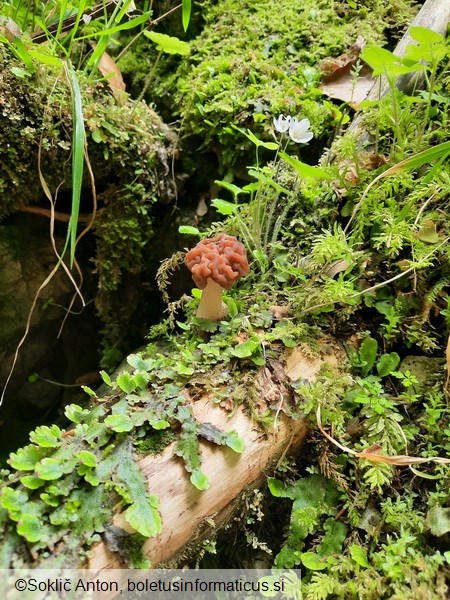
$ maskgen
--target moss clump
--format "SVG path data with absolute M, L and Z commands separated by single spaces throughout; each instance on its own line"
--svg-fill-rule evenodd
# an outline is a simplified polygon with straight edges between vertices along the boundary
M 369 42 L 386 44 L 385 30 L 395 22 L 395 28 L 390 33 L 402 31 L 410 21 L 414 13 L 414 2 L 400 0 L 394 4 L 373 0 L 358 3 L 357 8 L 352 8 L 348 2 L 307 0 L 300 3 L 290 0 L 281 0 L 272 11 L 262 0 L 225 0 L 207 10 L 205 14 L 206 25 L 203 31 L 192 43 L 192 52 L 172 77 L 166 77 L 157 90 L 158 101 L 173 104 L 173 92 L 176 87 L 175 104 L 179 109 L 184 134 L 199 136 L 202 147 L 216 150 L 225 169 L 236 163 L 240 153 L 236 149 L 236 132 L 229 128 L 230 123 L 243 126 L 251 126 L 253 122 L 270 123 L 269 116 L 281 113 L 298 114 L 310 118 L 316 136 L 324 137 L 330 132 L 334 120 L 339 117 L 333 104 L 323 100 L 316 86 L 319 75 L 317 67 L 321 59 L 347 51 L 360 34 Z
M 99 282 L 98 310 L 110 334 L 109 343 L 117 342 L 120 331 L 114 324 L 120 314 L 122 330 L 126 330 L 129 318 L 139 301 L 138 294 L 124 302 L 114 298 L 128 272 L 138 274 L 144 267 L 143 249 L 152 237 L 156 203 L 169 204 L 175 194 L 172 178 L 168 177 L 170 161 L 177 146 L 176 137 L 152 109 L 142 102 L 118 104 L 107 85 L 90 83 L 83 72 L 76 72 L 82 95 L 88 154 L 96 185 L 98 212 L 94 227 L 96 239 L 96 263 Z M 70 213 L 69 201 L 72 186 L 71 163 L 72 111 L 70 86 L 61 69 L 38 64 L 34 74 L 28 76 L 21 66 L 0 47 L 0 160 L 2 167 L 0 177 L 0 218 L 18 210 L 21 206 L 33 203 L 49 208 L 39 178 L 38 152 L 41 148 L 41 172 L 52 194 L 59 197 L 55 210 Z M 86 167 L 81 198 L 81 212 L 92 211 L 92 192 Z

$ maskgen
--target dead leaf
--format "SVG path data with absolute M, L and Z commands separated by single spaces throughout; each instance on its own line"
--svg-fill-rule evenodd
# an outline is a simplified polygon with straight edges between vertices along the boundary
M 367 171 L 375 170 L 381 166 L 387 164 L 388 158 L 383 154 L 379 154 L 372 150 L 370 151 L 361 151 L 358 155 L 358 164 L 355 164 L 354 160 L 350 159 L 345 159 L 339 162 L 338 169 L 341 176 L 350 183 L 355 184 L 359 183 L 359 169 L 363 169 Z
M 351 71 L 351 63 L 349 65 L 333 73 L 332 77 L 327 77 L 319 88 L 325 95 L 346 102 L 356 110 L 358 110 L 360 105 L 367 97 L 369 92 L 373 85 L 374 81 L 371 75 L 372 70 L 368 67 L 364 65 L 355 81 L 354 76 Z
M 436 225 L 430 218 L 424 221 L 416 235 L 417 238 L 424 242 L 433 244 L 439 242 L 439 237 L 437 231 Z
M 383 154 L 379 154 L 374 151 L 364 151 L 359 153 L 360 164 L 364 169 L 369 171 L 374 170 L 388 163 L 388 157 Z
M 280 320 L 288 316 L 289 312 L 289 308 L 290 307 L 286 306 L 273 305 L 269 307 L 269 310 L 272 314 L 275 320 Z
M 344 53 L 338 57 L 330 57 L 323 59 L 319 65 L 319 69 L 325 73 L 323 80 L 324 83 L 335 79 L 344 71 L 349 71 L 351 67 L 355 64 L 359 56 L 365 45 L 365 39 L 359 35 L 356 41 L 349 49 L 348 53 Z
M 230 396 L 225 399 L 224 399 L 219 402 L 219 406 L 222 408 L 226 411 L 230 413 L 235 409 L 233 398 Z
M 101 73 L 107 80 L 107 82 L 118 104 L 122 105 L 127 102 L 127 95 L 125 92 L 126 87 L 121 73 L 113 59 L 109 55 L 108 53 L 104 52 L 98 64 L 98 68 Z
M 339 259 L 330 265 L 328 265 L 323 269 L 323 274 L 328 277 L 333 278 L 338 274 L 346 270 L 351 265 L 348 261 L 344 259 Z
M 17 37 L 21 38 L 22 33 L 20 28 L 11 18 L 0 16 L 0 34 L 4 36 L 9 42 L 13 43 L 16 36 Z

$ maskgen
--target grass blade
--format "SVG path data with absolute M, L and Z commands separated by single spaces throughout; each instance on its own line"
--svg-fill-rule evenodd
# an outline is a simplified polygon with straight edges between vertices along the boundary
M 184 31 L 186 31 L 188 27 L 190 21 L 192 4 L 191 0 L 182 0 L 182 23 Z
M 149 11 L 141 15 L 123 23 L 97 32 L 93 32 L 88 35 L 86 35 L 75 38 L 75 41 L 86 39 L 90 39 L 95 37 L 99 37 L 110 36 L 115 33 L 133 28 L 144 23 L 149 20 L 152 14 L 150 11 Z
M 70 84 L 72 95 L 72 111 L 73 123 L 72 146 L 72 199 L 71 214 L 68 229 L 66 244 L 65 249 L 69 241 L 70 247 L 70 267 L 72 268 L 74 259 L 77 234 L 77 230 L 79 211 L 84 164 L 85 132 L 81 93 L 77 77 L 72 65 L 66 62 L 65 68 Z

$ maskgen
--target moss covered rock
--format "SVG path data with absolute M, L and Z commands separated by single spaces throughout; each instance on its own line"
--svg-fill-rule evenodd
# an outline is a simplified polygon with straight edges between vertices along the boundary
M 169 166 L 177 147 L 177 137 L 145 102 L 117 101 L 106 83 L 92 83 L 84 72 L 76 72 L 82 96 L 88 160 L 95 180 L 97 203 L 97 214 L 94 225 L 99 292 L 97 298 L 98 309 L 110 332 L 118 329 L 111 321 L 117 313 L 117 302 L 112 299 L 128 272 L 140 273 L 144 267 L 143 249 L 153 236 L 153 221 L 161 206 L 170 203 L 175 196 L 173 179 L 169 174 Z M 72 184 L 71 157 L 73 120 L 70 84 L 62 69 L 37 63 L 35 72 L 30 74 L 0 46 L 0 219 L 31 204 L 37 204 L 42 213 L 49 210 L 49 204 L 41 184 L 39 170 L 56 202 L 56 211 L 69 214 Z M 85 167 L 81 198 L 81 213 L 91 213 L 94 207 L 89 170 Z M 120 311 L 125 329 L 138 301 L 137 295 L 132 302 L 127 298 L 126 309 Z M 43 46 L 39 46 L 41 54 L 49 51 Z

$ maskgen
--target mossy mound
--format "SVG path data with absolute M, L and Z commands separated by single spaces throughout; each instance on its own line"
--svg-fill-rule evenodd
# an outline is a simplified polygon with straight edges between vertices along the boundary
M 240 151 L 248 147 L 230 124 L 252 127 L 255 122 L 268 131 L 272 117 L 281 113 L 300 115 L 311 120 L 314 133 L 324 141 L 342 115 L 333 104 L 323 98 L 316 85 L 320 76 L 318 64 L 323 58 L 344 53 L 361 35 L 370 43 L 387 44 L 386 31 L 392 36 L 402 33 L 416 11 L 414 2 L 403 0 L 395 3 L 367 0 L 356 5 L 347 2 L 307 0 L 301 3 L 290 0 L 281 0 L 270 10 L 262 0 L 248 0 L 244 2 L 226 0 L 205 9 L 205 28 L 193 42 L 191 55 L 184 60 L 173 76 L 166 76 L 156 90 L 155 101 L 171 106 L 175 105 L 181 120 L 183 136 L 195 136 L 201 148 L 216 151 L 224 171 L 235 164 L 242 155 Z
M 169 204 L 174 197 L 174 183 L 169 174 L 169 166 L 177 146 L 177 138 L 145 102 L 117 101 L 106 84 L 90 83 L 84 72 L 77 72 L 82 96 L 89 162 L 95 179 L 98 212 L 94 225 L 96 240 L 96 264 L 99 282 L 98 309 L 109 330 L 116 330 L 114 342 L 118 337 L 118 326 L 112 324 L 118 309 L 113 297 L 127 272 L 138 273 L 144 268 L 143 249 L 152 237 L 155 214 L 159 212 L 156 204 Z M 42 205 L 44 211 L 50 208 L 40 181 L 39 171 L 55 198 L 57 211 L 69 213 L 72 184 L 71 165 L 72 130 L 73 125 L 71 89 L 62 69 L 37 63 L 35 73 L 30 75 L 0 47 L 0 128 L 1 132 L 0 155 L 1 166 L 0 183 L 0 219 L 30 204 Z M 93 195 L 87 168 L 85 168 L 81 200 L 81 212 L 91 213 Z M 137 296 L 131 303 L 127 298 L 126 309 L 119 311 L 123 321 L 121 328 L 126 330 L 129 318 L 138 302 Z

